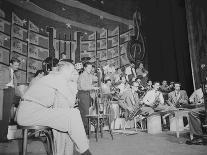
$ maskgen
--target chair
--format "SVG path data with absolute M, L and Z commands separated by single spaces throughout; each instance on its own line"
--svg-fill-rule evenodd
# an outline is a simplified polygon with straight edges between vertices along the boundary
M 146 128 L 146 124 L 144 127 L 143 125 L 143 121 L 147 118 L 145 117 L 140 114 L 141 115 L 138 115 L 135 117 L 134 118 L 135 131 L 137 131 L 137 123 L 139 123 L 139 127 L 141 130 L 145 130 Z
M 159 112 L 155 112 L 153 113 L 148 116 L 147 117 L 147 132 L 151 134 L 155 134 L 162 133 L 161 117 L 160 113 Z
M 101 137 L 102 139 L 103 135 L 103 129 L 104 125 L 108 125 L 110 134 L 113 141 L 113 136 L 110 123 L 111 122 L 110 120 L 111 112 L 110 114 L 111 105 L 109 101 L 109 99 L 107 95 L 105 95 L 101 96 L 98 91 L 96 91 L 95 100 L 94 102 L 96 110 L 96 114 L 94 115 L 86 115 L 87 120 L 88 118 L 89 126 L 89 133 L 88 137 L 90 138 L 91 132 L 91 125 L 94 126 L 95 132 L 96 141 L 98 141 L 98 134 L 100 129 Z M 99 107 L 102 106 L 102 109 Z M 101 97 L 101 98 L 99 97 L 100 95 Z
M 18 128 L 23 130 L 23 142 L 22 146 L 23 150 L 22 148 L 23 155 L 26 155 L 27 151 L 27 141 L 29 136 L 32 137 L 30 136 L 37 134 L 35 133 L 40 133 L 38 134 L 42 133 L 46 136 L 48 149 L 49 154 L 54 155 L 55 155 L 54 146 L 53 139 L 50 133 L 51 129 L 51 128 L 44 126 L 18 126 Z M 34 130 L 36 131 L 30 134 L 28 134 L 28 130 L 29 132 L 30 130 Z

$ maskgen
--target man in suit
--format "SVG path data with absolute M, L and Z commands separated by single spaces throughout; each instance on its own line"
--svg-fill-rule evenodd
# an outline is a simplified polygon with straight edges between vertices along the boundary
M 181 88 L 180 90 L 181 84 L 177 82 L 177 83 L 174 84 L 174 89 L 176 89 L 168 94 L 168 99 L 167 103 L 170 105 L 178 108 L 183 107 L 188 107 L 188 98 L 187 94 L 185 90 L 181 90 Z
M 119 102 L 118 102 L 121 107 L 125 110 L 125 117 L 127 118 L 129 114 L 130 113 L 134 111 L 136 107 L 137 107 L 141 104 L 142 104 L 137 92 L 139 84 L 138 83 L 134 81 L 133 83 L 132 81 L 132 84 L 131 88 L 127 88 L 123 93 L 119 100 Z M 149 107 L 142 107 L 140 108 L 141 112 L 142 113 L 139 113 L 144 115 L 148 113 L 149 114 L 153 113 L 153 109 L 152 109 Z
M 151 111 L 148 110 L 150 109 L 146 109 L 149 111 L 145 111 L 148 112 L 150 114 L 154 112 L 154 111 L 159 112 L 167 112 L 173 110 L 174 110 L 176 109 L 172 106 L 165 105 L 164 102 L 163 94 L 159 91 L 160 89 L 160 83 L 156 81 L 155 81 L 153 85 L 153 89 L 147 92 L 143 99 L 144 107 L 142 108 L 146 107 L 145 108 L 151 108 Z M 167 124 L 166 119 L 167 115 L 163 115 L 165 116 L 162 116 L 163 122 L 163 127 L 167 126 Z
M 119 104 L 124 110 L 128 110 L 129 112 L 133 111 L 133 110 L 135 106 L 135 105 L 139 103 L 139 98 L 137 93 L 136 92 L 138 89 L 138 84 L 135 82 L 133 82 L 131 88 L 129 87 L 126 89 L 124 91 L 119 100 Z
M 0 68 L 0 94 L 1 98 L 0 103 L 0 142 L 8 142 L 7 135 L 8 131 L 8 127 L 10 118 L 10 115 L 14 113 L 12 111 L 11 108 L 14 101 L 15 93 L 15 92 L 19 91 L 15 88 L 17 88 L 17 80 L 14 72 L 18 70 L 20 64 L 20 60 L 16 58 L 12 58 L 10 61 L 10 66 L 8 67 L 4 67 Z

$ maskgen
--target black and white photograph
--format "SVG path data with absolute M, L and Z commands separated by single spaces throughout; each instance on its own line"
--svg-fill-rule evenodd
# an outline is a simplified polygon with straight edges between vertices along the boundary
M 0 155 L 207 155 L 207 150 L 207 4 L 207 0 L 0 0 Z

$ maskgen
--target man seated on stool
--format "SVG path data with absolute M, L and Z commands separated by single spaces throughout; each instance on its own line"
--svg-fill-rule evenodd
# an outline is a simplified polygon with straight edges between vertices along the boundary
M 187 144 L 191 145 L 194 144 L 198 145 L 203 144 L 204 144 L 203 134 L 202 125 L 203 121 L 204 123 L 205 117 L 205 107 L 204 102 L 200 104 L 199 107 L 196 108 L 189 112 L 189 121 L 190 133 L 195 137 L 191 140 L 187 140 L 186 143 Z M 207 84 L 205 84 L 205 87 L 204 87 L 207 94 Z
M 174 85 L 174 89 L 176 89 L 168 94 L 168 99 L 167 103 L 170 105 L 175 106 L 173 107 L 180 108 L 189 107 L 188 104 L 188 98 L 187 94 L 185 90 L 181 90 L 181 88 L 180 90 L 181 84 L 177 82 Z
M 131 88 L 129 88 L 125 90 L 120 98 L 119 102 L 118 102 L 121 107 L 125 110 L 125 118 L 127 118 L 130 112 L 131 114 L 136 108 L 142 104 L 138 96 L 137 89 L 138 91 L 138 86 L 139 86 L 137 82 L 133 81 L 135 82 L 132 82 L 132 84 Z M 141 108 L 141 113 L 139 114 L 145 115 L 146 113 L 150 114 L 148 113 L 153 113 L 153 110 L 151 108 L 147 107 L 141 107 L 143 108 L 139 107 Z
M 144 97 L 143 99 L 144 107 L 150 107 L 151 109 L 151 110 L 159 112 L 166 112 L 171 110 L 175 110 L 175 108 L 171 106 L 165 105 L 164 104 L 164 99 L 162 94 L 159 90 L 160 86 L 160 83 L 158 82 L 154 82 L 153 89 L 147 92 L 147 93 Z M 167 120 L 163 119 L 163 125 L 166 125 L 166 121 Z

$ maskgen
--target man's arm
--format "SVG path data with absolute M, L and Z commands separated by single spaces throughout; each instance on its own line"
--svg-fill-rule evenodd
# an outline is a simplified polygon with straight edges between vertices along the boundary
M 160 103 L 163 104 L 164 104 L 164 100 L 163 95 L 160 91 L 159 97 Z

